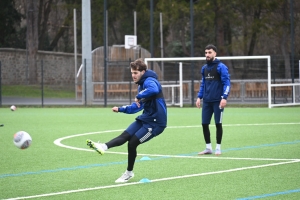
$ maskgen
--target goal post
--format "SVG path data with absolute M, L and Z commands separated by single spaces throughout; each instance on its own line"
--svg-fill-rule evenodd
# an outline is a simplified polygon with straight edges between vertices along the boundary
M 145 58 L 145 63 L 147 66 L 149 62 L 162 61 L 170 61 L 168 62 L 175 61 L 179 61 L 177 62 L 184 61 L 205 61 L 206 59 L 206 57 L 171 57 L 169 58 Z M 222 61 L 223 60 L 237 60 L 262 59 L 266 59 L 267 61 L 268 69 L 272 68 L 271 67 L 271 59 L 269 55 L 264 55 L 266 56 L 232 56 L 216 57 Z M 179 73 L 180 80 L 179 81 L 179 85 L 162 85 L 162 87 L 172 87 L 172 102 L 174 101 L 173 92 L 174 87 L 180 87 L 179 96 L 180 101 L 179 103 L 180 107 L 183 107 L 183 94 L 182 87 L 183 83 L 182 76 L 182 63 L 180 64 L 181 68 L 179 71 L 180 75 Z M 269 101 L 271 98 L 271 91 L 269 87 L 269 97 Z
M 170 106 L 170 105 L 174 105 L 178 106 L 183 107 L 183 87 L 182 70 L 182 62 L 180 62 L 179 65 L 179 84 L 174 84 L 162 85 L 163 88 L 171 87 L 172 94 L 171 97 L 171 104 L 166 104 Z M 177 87 L 179 88 L 179 103 L 175 103 L 175 93 L 174 88 Z
M 287 83 L 275 84 L 269 83 L 272 81 L 268 80 L 269 81 L 268 88 L 268 93 L 271 93 L 271 89 L 276 87 L 286 87 L 284 86 L 292 87 L 292 103 L 284 103 L 278 104 L 272 103 L 271 98 L 271 94 L 269 94 L 269 99 L 268 97 L 269 103 L 269 108 L 275 107 L 278 106 L 291 106 L 300 105 L 300 102 L 296 102 L 296 86 L 299 86 L 300 88 L 300 83 Z
M 268 106 L 269 108 L 281 106 L 293 106 L 300 105 L 300 102 L 296 102 L 296 89 L 297 85 L 300 89 L 300 72 L 299 75 L 299 83 L 272 83 L 271 70 L 271 65 L 268 65 Z M 276 104 L 274 101 L 272 104 L 272 88 L 280 88 L 288 86 L 286 87 L 292 87 L 292 102 L 290 103 L 282 103 Z M 300 69 L 300 60 L 299 62 L 299 71 Z M 300 95 L 299 93 L 298 95 Z M 300 94 L 300 91 L 299 92 Z

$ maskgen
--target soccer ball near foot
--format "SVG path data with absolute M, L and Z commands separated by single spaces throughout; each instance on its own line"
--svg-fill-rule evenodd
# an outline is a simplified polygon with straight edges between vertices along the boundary
M 20 131 L 14 134 L 14 137 L 13 141 L 15 146 L 21 149 L 27 149 L 31 144 L 32 140 L 31 136 L 26 132 L 24 131 Z

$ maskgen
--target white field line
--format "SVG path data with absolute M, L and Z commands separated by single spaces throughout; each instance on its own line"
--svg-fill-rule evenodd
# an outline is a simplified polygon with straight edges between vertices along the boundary
M 263 160 L 268 161 L 266 160 L 280 161 L 284 161 L 284 160 L 288 161 L 293 160 L 298 160 L 296 159 L 283 159 L 263 158 L 238 158 L 224 157 L 220 157 L 194 156 L 183 156 L 169 155 L 149 154 L 137 154 L 140 156 L 149 156 L 162 157 L 183 158 L 187 158 L 208 159 L 217 159 L 246 160 Z M 68 136 L 56 139 L 54 142 L 54 144 L 61 147 L 75 150 L 86 151 L 94 152 L 94 150 L 92 150 L 85 148 L 79 148 L 62 144 L 61 141 L 63 140 L 72 138 L 77 137 L 89 135 L 98 134 L 108 133 L 117 132 L 123 131 L 123 129 L 118 129 L 120 130 L 110 130 L 95 132 L 85 133 L 73 135 Z M 258 126 L 279 125 L 291 125 L 300 124 L 300 122 L 298 123 L 273 123 L 253 124 L 236 124 L 222 125 L 225 126 Z M 200 126 L 173 126 L 169 127 L 166 128 L 191 128 L 202 127 Z M 106 151 L 106 153 L 117 154 L 123 155 L 127 155 L 127 153 L 125 152 L 120 152 Z
M 299 124 L 300 126 L 300 122 L 293 122 L 289 123 L 265 123 L 257 124 L 259 123 L 253 124 L 224 124 L 221 126 L 227 126 L 231 127 L 238 126 L 261 126 L 278 125 L 297 125 Z M 166 127 L 169 128 L 193 128 L 202 127 L 202 125 L 195 125 L 193 126 L 176 126 Z M 210 126 L 214 127 L 213 125 Z
M 228 160 L 250 160 L 255 161 L 253 160 L 262 161 L 300 161 L 300 159 L 286 159 L 268 158 L 247 158 L 231 157 L 213 156 L 207 156 L 203 155 L 195 156 L 187 156 L 173 155 L 169 155 L 151 154 L 139 154 L 137 155 L 143 156 L 147 156 L 171 158 L 182 158 L 199 159 L 211 159 Z M 109 152 L 111 153 L 120 154 L 117 152 Z
M 214 156 L 198 155 L 200 156 L 188 156 L 172 155 L 154 154 L 136 154 L 139 156 L 159 157 L 172 158 L 180 158 L 199 159 L 210 159 L 229 160 L 250 160 L 255 161 L 253 160 L 262 161 L 300 161 L 300 159 L 294 159 L 296 158 L 289 159 L 271 158 L 248 158 L 232 157 Z M 62 147 L 68 148 L 70 149 L 86 151 L 95 152 L 94 150 L 87 149 L 74 147 L 62 145 Z M 126 155 L 129 153 L 121 152 L 117 152 L 107 151 L 104 153 Z
M 172 180 L 186 178 L 196 177 L 210 175 L 226 173 L 240 171 L 244 170 L 261 168 L 275 166 L 289 164 L 300 162 L 300 160 L 294 160 L 292 161 L 276 163 L 261 165 L 246 167 L 237 168 L 212 172 L 207 172 L 203 173 L 186 175 L 181 176 L 167 177 L 169 178 L 154 179 L 150 181 L 152 182 L 156 182 Z M 143 182 L 132 182 L 128 183 L 103 186 L 102 186 L 90 188 L 79 189 L 75 190 L 71 190 L 59 192 L 44 194 L 28 196 L 19 197 L 7 199 L 5 200 L 10 200 L 29 199 L 43 197 L 54 196 L 66 194 L 81 192 L 97 190 L 104 189 L 121 187 L 140 184 Z

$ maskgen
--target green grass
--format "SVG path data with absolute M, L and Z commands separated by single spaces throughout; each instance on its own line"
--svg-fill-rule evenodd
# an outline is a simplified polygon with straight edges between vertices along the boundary
M 17 198 L 15 197 L 47 199 L 177 199 L 242 199 L 265 195 L 264 199 L 300 199 L 300 183 L 299 179 L 300 169 L 300 107 L 271 108 L 225 108 L 223 124 L 224 133 L 222 145 L 222 155 L 218 157 L 211 155 L 197 157 L 197 153 L 205 148 L 201 125 L 201 110 L 194 108 L 168 108 L 168 127 L 161 135 L 146 143 L 139 146 L 137 160 L 134 170 L 136 176 L 127 183 L 118 185 L 113 182 L 125 171 L 127 164 L 127 155 L 120 154 L 126 152 L 127 146 L 125 145 L 111 149 L 102 156 L 88 149 L 85 142 L 87 138 L 97 141 L 105 142 L 120 134 L 134 119 L 138 115 L 115 114 L 108 108 L 20 108 L 15 113 L 6 108 L 0 108 L 0 124 L 5 124 L 0 129 L 1 153 L 0 166 L 0 199 Z M 21 130 L 27 131 L 33 138 L 32 146 L 25 150 L 17 149 L 12 142 L 13 134 Z M 55 145 L 53 141 L 68 136 L 73 136 L 60 141 L 66 148 Z M 211 138 L 215 148 L 215 126 L 211 125 Z M 151 183 L 139 183 L 142 178 L 150 179 Z M 144 156 L 148 156 L 151 160 L 141 161 Z
M 42 90 L 40 85 L 2 85 L 2 96 L 19 97 L 41 97 L 42 93 Z M 43 91 L 44 97 L 49 98 L 55 97 L 56 98 L 74 98 L 75 96 L 75 87 L 71 86 L 65 87 L 67 86 L 53 86 L 45 85 L 43 89 Z

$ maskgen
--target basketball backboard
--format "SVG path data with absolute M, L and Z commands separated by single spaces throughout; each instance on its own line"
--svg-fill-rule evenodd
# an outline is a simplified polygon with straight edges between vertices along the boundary
M 135 35 L 125 35 L 125 49 L 127 49 L 136 48 L 137 46 L 137 36 Z

